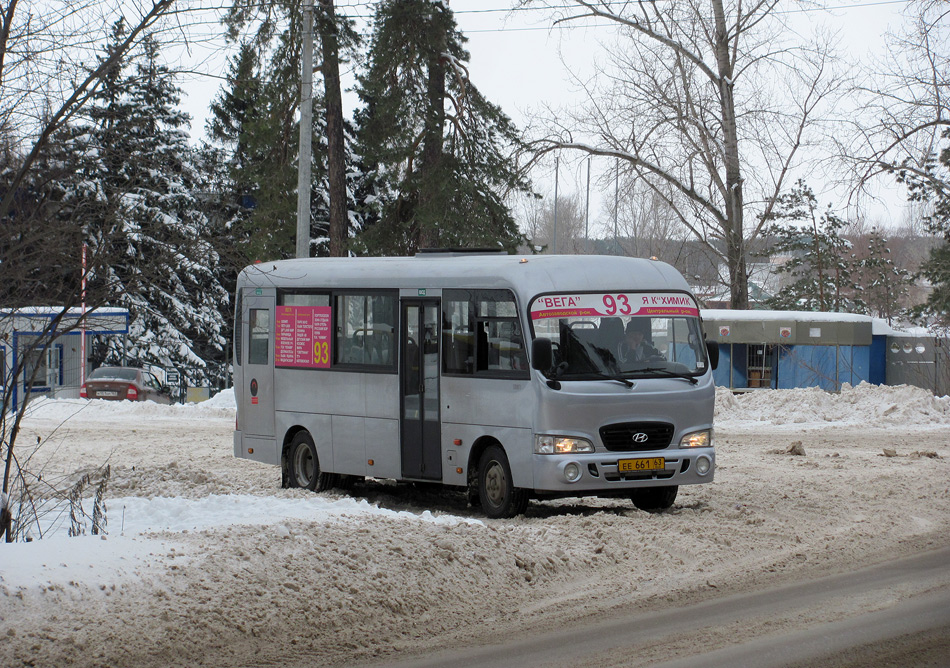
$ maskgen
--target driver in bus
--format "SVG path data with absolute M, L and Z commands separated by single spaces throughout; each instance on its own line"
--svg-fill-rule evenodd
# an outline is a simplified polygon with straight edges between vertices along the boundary
M 651 357 L 659 354 L 657 350 L 650 345 L 645 339 L 643 330 L 633 318 L 627 324 L 625 330 L 624 339 L 618 344 L 618 360 L 622 363 L 628 363 L 646 361 Z

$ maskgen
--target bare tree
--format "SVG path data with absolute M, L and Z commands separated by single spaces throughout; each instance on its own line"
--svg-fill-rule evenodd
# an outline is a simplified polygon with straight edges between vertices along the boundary
M 530 244 L 549 253 L 557 252 L 561 254 L 581 254 L 585 252 L 585 221 L 584 208 L 579 195 L 558 195 L 556 213 L 554 201 L 544 201 L 533 198 L 526 201 L 522 230 Z
M 0 324 L 39 296 L 48 304 L 55 304 L 54 313 L 38 335 L 29 337 L 25 348 L 18 351 L 18 364 L 6 371 L 5 390 L 0 396 L 0 451 L 3 461 L 2 491 L 7 502 L 16 483 L 25 479 L 14 448 L 38 368 L 27 361 L 62 335 L 83 327 L 80 306 L 84 299 L 87 313 L 105 305 L 107 285 L 84 295 L 81 286 L 88 275 L 104 275 L 111 259 L 104 254 L 92 254 L 84 268 L 81 260 L 83 207 L 93 205 L 94 196 L 67 212 L 56 204 L 56 184 L 65 167 L 55 138 L 90 99 L 118 62 L 168 14 L 176 0 L 155 0 L 134 5 L 117 0 L 57 0 L 25 6 L 17 0 L 0 1 L 0 134 L 4 147 L 0 164 L 0 294 L 5 311 L 0 317 Z M 112 23 L 125 14 L 129 30 L 107 57 L 100 57 Z M 25 399 L 14 408 L 10 388 L 20 382 L 25 389 Z M 3 533 L 11 540 L 10 514 L 3 512 Z
M 125 39 L 109 58 L 96 60 L 96 50 L 106 39 L 106 31 L 112 22 L 106 18 L 121 16 L 127 6 L 119 0 L 90 0 L 80 3 L 63 0 L 44 3 L 36 14 L 28 7 L 18 13 L 18 0 L 10 0 L 0 4 L 0 130 L 23 146 L 29 146 L 0 201 L 0 221 L 7 218 L 19 188 L 52 137 L 90 99 L 105 76 L 156 23 L 169 12 L 176 0 L 153 0 L 150 7 L 146 4 L 130 25 Z
M 886 56 L 868 66 L 862 83 L 855 87 L 854 94 L 867 112 L 852 119 L 853 133 L 838 140 L 838 156 L 852 166 L 855 181 L 860 188 L 866 186 L 878 176 L 902 171 L 926 180 L 939 176 L 926 166 L 940 148 L 941 135 L 950 129 L 950 53 L 947 49 L 947 41 L 950 36 L 950 5 L 940 0 L 917 0 L 909 3 L 905 12 L 909 21 L 903 22 L 901 31 L 888 35 Z
M 605 0 L 573 0 L 567 6 L 545 0 L 524 0 L 549 6 L 559 23 L 606 19 L 618 27 L 618 47 L 608 54 L 608 66 L 590 82 L 577 80 L 586 93 L 587 106 L 578 113 L 559 113 L 547 121 L 550 133 L 533 144 L 541 152 L 567 148 L 619 159 L 628 175 L 640 179 L 665 200 L 684 226 L 727 264 L 732 307 L 747 308 L 749 300 L 745 245 L 758 234 L 815 129 L 823 107 L 840 89 L 841 79 L 831 71 L 832 57 L 826 41 L 804 46 L 789 46 L 783 15 L 777 12 L 778 0 L 755 0 L 750 3 L 727 3 L 723 0 L 692 0 L 616 3 Z
M 670 250 L 677 246 L 683 247 L 690 232 L 682 223 L 675 210 L 669 203 L 671 193 L 661 194 L 655 189 L 635 179 L 628 180 L 619 189 L 617 201 L 610 205 L 611 209 L 616 205 L 616 217 L 617 225 L 614 231 L 618 244 L 624 255 L 635 257 L 657 257 L 675 264 L 676 258 L 669 257 Z

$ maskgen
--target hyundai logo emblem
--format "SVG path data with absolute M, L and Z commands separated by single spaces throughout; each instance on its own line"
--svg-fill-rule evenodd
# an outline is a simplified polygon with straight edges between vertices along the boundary
M 645 433 L 639 432 L 632 435 L 633 442 L 638 443 L 644 443 L 648 441 L 650 437 Z

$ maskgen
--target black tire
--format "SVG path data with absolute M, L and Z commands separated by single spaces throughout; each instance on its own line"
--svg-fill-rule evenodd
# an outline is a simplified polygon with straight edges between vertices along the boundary
M 295 488 L 304 488 L 312 491 L 321 492 L 333 487 L 335 482 L 335 476 L 321 471 L 314 441 L 308 432 L 302 431 L 295 435 L 288 449 L 287 460 L 288 487 Z
M 649 512 L 660 512 L 670 508 L 673 504 L 676 498 L 678 490 L 678 486 L 665 486 L 661 487 L 651 487 L 634 490 L 631 494 L 631 498 L 634 504 L 638 509 Z
M 509 518 L 523 513 L 527 506 L 529 498 L 526 490 L 514 487 L 510 467 L 504 450 L 499 445 L 491 445 L 480 456 L 478 471 L 478 496 L 483 512 L 490 518 Z

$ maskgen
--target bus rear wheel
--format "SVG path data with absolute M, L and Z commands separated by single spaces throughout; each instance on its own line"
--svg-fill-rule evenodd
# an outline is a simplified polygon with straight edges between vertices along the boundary
M 313 491 L 320 492 L 332 488 L 335 478 L 333 474 L 325 473 L 320 470 L 319 460 L 314 442 L 309 433 L 302 430 L 295 435 L 289 447 L 287 463 L 289 488 L 303 488 Z
M 678 486 L 665 486 L 661 487 L 651 487 L 634 490 L 631 494 L 631 498 L 634 504 L 638 509 L 649 512 L 660 512 L 670 508 L 673 504 L 676 498 L 678 490 Z
M 478 493 L 481 506 L 486 515 L 491 518 L 508 518 L 524 513 L 528 503 L 528 494 L 526 490 L 514 487 L 509 463 L 503 449 L 497 445 L 491 445 L 482 454 L 479 461 L 478 476 Z

